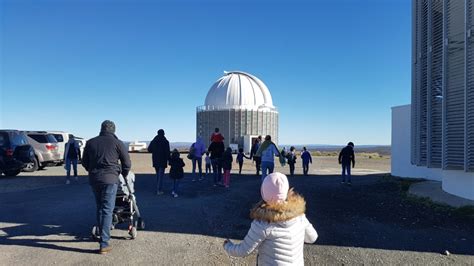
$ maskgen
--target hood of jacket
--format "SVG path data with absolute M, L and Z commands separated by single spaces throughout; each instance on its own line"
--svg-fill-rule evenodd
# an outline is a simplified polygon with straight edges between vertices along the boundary
M 288 194 L 287 201 L 281 203 L 277 203 L 269 204 L 262 200 L 252 209 L 250 213 L 250 217 L 255 220 L 271 223 L 286 222 L 305 213 L 305 202 L 304 198 L 295 192 L 291 189 Z

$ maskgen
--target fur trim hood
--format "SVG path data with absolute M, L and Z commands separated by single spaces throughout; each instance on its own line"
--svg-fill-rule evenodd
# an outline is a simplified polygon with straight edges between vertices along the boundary
M 304 198 L 295 192 L 291 188 L 288 194 L 287 201 L 283 203 L 279 203 L 269 204 L 262 200 L 252 209 L 250 213 L 250 217 L 255 220 L 262 221 L 270 223 L 279 222 L 284 222 L 292 219 L 301 215 L 305 213 L 305 202 Z

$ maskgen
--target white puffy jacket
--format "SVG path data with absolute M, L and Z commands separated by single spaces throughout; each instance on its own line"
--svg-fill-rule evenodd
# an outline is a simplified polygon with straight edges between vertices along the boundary
M 235 244 L 229 241 L 224 247 L 229 255 L 237 257 L 244 257 L 250 254 L 256 249 L 258 249 L 257 265 L 304 265 L 304 260 L 303 251 L 304 243 L 311 243 L 315 242 L 318 236 L 316 231 L 304 214 L 305 208 L 305 203 L 302 197 L 291 192 L 285 204 L 269 205 L 263 202 L 251 211 L 251 216 L 254 220 L 249 231 L 244 239 L 240 244 Z

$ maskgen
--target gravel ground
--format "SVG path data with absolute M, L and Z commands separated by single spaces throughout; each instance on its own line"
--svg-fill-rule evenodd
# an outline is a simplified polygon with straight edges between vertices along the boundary
M 90 228 L 94 221 L 94 201 L 86 177 L 82 176 L 71 185 L 64 185 L 63 168 L 57 167 L 14 178 L 0 178 L 0 256 L 2 265 L 61 264 L 150 264 L 237 265 L 255 265 L 255 255 L 245 258 L 229 258 L 222 249 L 222 241 L 227 237 L 238 240 L 244 237 L 250 225 L 248 211 L 259 198 L 259 178 L 250 174 L 231 176 L 231 189 L 213 188 L 210 176 L 203 182 L 190 182 L 191 177 L 188 173 L 182 183 L 180 198 L 173 198 L 168 195 L 154 196 L 155 179 L 148 154 L 133 154 L 132 159 L 137 178 L 136 188 L 139 206 L 147 225 L 146 231 L 140 231 L 137 239 L 129 240 L 124 226 L 112 231 L 114 251 L 107 255 L 96 255 L 98 245 L 89 238 Z M 399 180 L 384 175 L 390 165 L 390 160 L 375 159 L 358 162 L 358 176 L 354 177 L 352 187 L 344 186 L 339 183 L 338 170 L 333 158 L 323 158 L 317 157 L 311 175 L 290 177 L 290 184 L 307 199 L 307 218 L 312 222 L 319 234 L 316 244 L 305 246 L 306 264 L 419 264 L 426 265 L 439 264 L 474 265 L 474 221 L 404 198 Z M 253 173 L 252 165 L 248 162 L 245 173 Z M 335 169 L 335 173 L 323 174 L 331 166 Z M 166 179 L 165 187 L 171 188 L 170 180 Z M 443 255 L 446 249 L 450 252 L 449 256 Z

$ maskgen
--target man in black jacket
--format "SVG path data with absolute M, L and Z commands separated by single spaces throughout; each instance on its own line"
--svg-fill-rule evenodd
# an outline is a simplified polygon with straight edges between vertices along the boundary
M 97 221 L 99 229 L 100 239 L 100 248 L 99 253 L 104 254 L 112 250 L 108 242 L 110 239 L 110 229 L 112 225 L 112 220 L 113 210 L 115 206 L 115 200 L 120 174 L 126 177 L 131 169 L 131 163 L 130 158 L 124 144 L 115 135 L 115 124 L 111 121 L 107 120 L 102 123 L 100 135 L 87 141 L 82 160 L 82 164 L 89 174 L 89 181 L 95 196 L 97 208 Z
M 164 129 L 159 129 L 155 138 L 151 142 L 148 147 L 148 151 L 152 153 L 152 157 L 153 165 L 156 171 L 157 181 L 157 195 L 163 195 L 163 181 L 165 170 L 168 165 L 168 161 L 170 158 L 170 148 L 169 141 L 166 139 Z
M 346 174 L 347 173 L 348 180 L 348 184 L 351 185 L 351 161 L 352 163 L 352 167 L 355 167 L 355 163 L 354 144 L 350 141 L 347 146 L 342 149 L 339 155 L 339 164 L 341 164 L 342 168 L 342 184 L 345 184 Z

